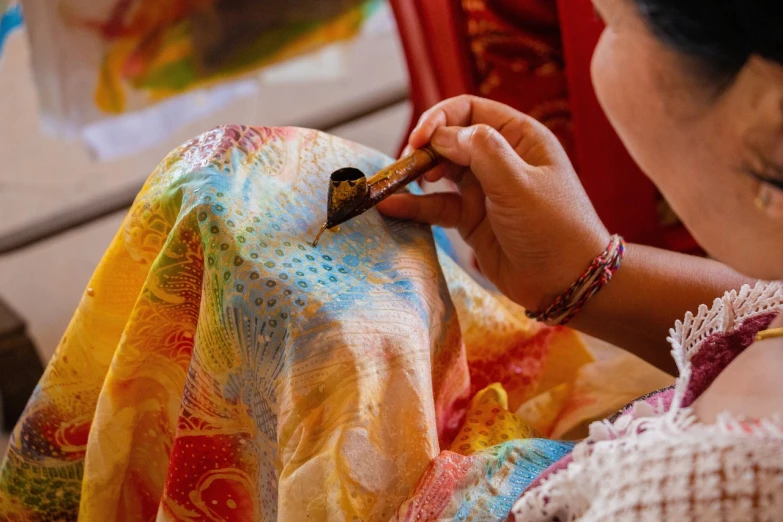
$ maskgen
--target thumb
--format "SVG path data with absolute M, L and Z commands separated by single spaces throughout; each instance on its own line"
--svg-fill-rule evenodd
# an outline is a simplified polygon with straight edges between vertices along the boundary
M 518 183 L 523 175 L 527 165 L 503 136 L 496 129 L 484 124 L 478 124 L 467 127 L 442 127 L 436 130 L 431 141 L 433 148 L 446 159 L 458 165 L 469 167 L 480 183 L 487 196 L 499 196 L 507 193 L 511 183 Z

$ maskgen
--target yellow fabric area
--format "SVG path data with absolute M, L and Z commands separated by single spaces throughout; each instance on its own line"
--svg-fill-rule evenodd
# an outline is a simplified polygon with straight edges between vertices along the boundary
M 455 439 L 450 449 L 455 452 L 466 456 L 483 450 L 496 444 L 500 444 L 513 439 L 522 439 L 534 436 L 534 432 L 526 422 L 514 414 L 508 411 L 508 396 L 500 384 L 495 383 L 479 392 L 472 400 L 462 428 Z

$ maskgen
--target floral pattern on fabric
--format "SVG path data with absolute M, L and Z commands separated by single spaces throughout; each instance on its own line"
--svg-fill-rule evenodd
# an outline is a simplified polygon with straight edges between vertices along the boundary
M 170 153 L 148 180 L 93 276 L 47 370 L 14 432 L 0 471 L 0 519 L 14 521 L 174 521 L 321 520 L 338 519 L 387 520 L 427 509 L 425 519 L 477 512 L 502 520 L 521 491 L 540 471 L 569 451 L 571 444 L 530 437 L 541 418 L 560 419 L 563 405 L 587 404 L 583 370 L 595 363 L 579 337 L 570 330 L 547 328 L 528 321 L 519 307 L 483 289 L 438 250 L 428 227 L 385 220 L 373 210 L 326 235 L 316 249 L 308 244 L 324 219 L 328 174 L 349 165 L 370 173 L 391 162 L 381 154 L 316 131 L 230 126 L 210 131 Z M 563 400 L 538 407 L 530 417 L 512 411 L 556 389 L 565 389 Z M 641 367 L 629 367 L 641 388 L 655 389 L 657 381 Z M 625 402 L 621 400 L 587 401 L 595 411 L 612 411 Z M 427 498 L 438 498 L 441 508 L 433 511 Z

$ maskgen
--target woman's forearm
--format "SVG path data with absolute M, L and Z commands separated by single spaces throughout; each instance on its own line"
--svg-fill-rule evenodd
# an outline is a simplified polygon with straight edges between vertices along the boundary
M 676 374 L 676 366 L 670 354 L 670 347 L 666 341 L 668 330 L 689 311 L 695 312 L 701 304 L 711 305 L 712 301 L 729 289 L 737 289 L 753 280 L 738 274 L 719 262 L 638 245 L 629 245 L 623 264 L 610 283 L 591 299 L 574 319 L 571 325 L 576 329 L 625 349 L 667 372 Z

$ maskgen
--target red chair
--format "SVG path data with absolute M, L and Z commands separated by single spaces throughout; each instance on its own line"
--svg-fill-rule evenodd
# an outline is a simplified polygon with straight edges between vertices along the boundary
M 594 14 L 590 0 L 559 0 L 558 13 L 572 116 L 573 139 L 572 158 L 578 166 L 580 178 L 598 213 L 610 230 L 621 234 L 629 241 L 689 252 L 698 252 L 698 247 L 682 226 L 663 226 L 659 217 L 660 198 L 654 186 L 635 165 L 604 115 L 595 96 L 590 77 L 590 59 L 603 26 Z M 413 108 L 411 129 L 423 111 L 444 99 L 461 94 L 476 94 L 478 90 L 477 75 L 467 36 L 467 22 L 460 0 L 391 0 L 407 61 L 410 78 L 410 95 Z

